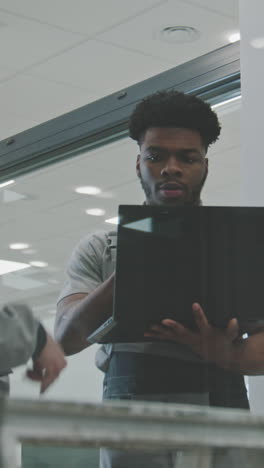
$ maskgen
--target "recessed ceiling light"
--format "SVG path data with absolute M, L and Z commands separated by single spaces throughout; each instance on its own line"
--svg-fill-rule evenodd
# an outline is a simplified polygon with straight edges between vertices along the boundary
M 27 268 L 31 267 L 29 266 L 31 265 L 23 263 L 17 262 L 2 260 L 0 260 L 0 275 L 3 275 L 9 273 Z
M 10 180 L 8 181 L 7 181 L 3 183 L 0 184 L 0 188 L 2 188 L 12 184 L 15 183 L 15 180 Z
M 105 221 L 106 223 L 113 224 L 117 225 L 118 223 L 118 219 L 119 221 L 118 217 L 112 217 L 114 218 L 106 219 Z
M 229 42 L 232 43 L 239 41 L 241 37 L 240 32 L 237 32 L 230 34 L 228 38 Z
M 105 210 L 98 208 L 91 208 L 93 209 L 88 209 L 86 210 L 86 214 L 94 216 L 103 216 L 105 214 Z
M 159 38 L 163 41 L 171 43 L 183 43 L 192 42 L 196 40 L 200 37 L 200 32 L 196 29 L 192 27 L 188 26 L 181 26 L 177 25 L 175 26 L 169 26 L 165 27 L 161 30 L 159 30 Z
M 27 249 L 29 248 L 29 244 L 25 243 L 13 243 L 9 245 L 9 248 L 13 250 L 20 250 Z
M 75 192 L 82 194 L 91 195 L 96 195 L 100 193 L 101 193 L 101 189 L 97 187 L 91 186 L 80 186 L 82 187 L 77 187 L 75 190 Z
M 43 261 L 32 261 L 28 263 L 30 264 L 30 265 L 35 267 L 42 268 L 47 267 L 48 265 L 48 263 Z
M 253 48 L 260 49 L 264 48 L 264 37 L 261 37 L 253 39 L 250 43 Z

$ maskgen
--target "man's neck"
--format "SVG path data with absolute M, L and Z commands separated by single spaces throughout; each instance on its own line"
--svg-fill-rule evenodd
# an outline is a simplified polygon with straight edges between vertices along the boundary
M 203 203 L 201 199 L 200 199 L 191 206 L 203 206 Z M 151 204 L 147 202 L 147 201 L 146 199 L 143 203 L 143 205 L 148 206 L 152 205 Z M 182 206 L 184 205 L 179 205 Z

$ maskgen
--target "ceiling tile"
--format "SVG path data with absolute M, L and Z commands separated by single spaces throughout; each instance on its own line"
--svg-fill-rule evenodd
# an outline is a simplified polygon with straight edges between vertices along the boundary
M 0 70 L 0 82 L 8 79 L 13 76 L 17 73 L 15 68 L 10 69 L 12 68 L 2 67 L 1 65 Z M 1 24 L 0 27 L 1 29 Z
M 31 74 L 48 78 L 48 79 L 77 86 L 92 91 L 98 98 L 102 97 L 138 82 L 172 67 L 174 62 L 145 56 L 139 52 L 130 51 L 126 50 L 119 46 L 111 45 L 93 40 L 90 40 L 82 44 L 39 66 L 33 67 Z
M 45 2 L 30 0 L 1 0 L 1 8 L 25 17 L 37 19 L 43 23 L 46 23 L 87 35 L 91 35 L 124 21 L 128 18 L 139 14 L 146 9 L 152 8 L 156 5 L 165 2 L 160 0 L 124 0 L 113 0 L 109 1 L 103 0 L 68 0 L 45 0 Z
M 2 140 L 18 133 L 33 127 L 38 124 L 38 121 L 31 118 L 32 116 L 28 117 L 22 116 L 24 115 L 19 116 L 13 113 L 8 112 L 5 107 L 3 117 L 1 121 L 0 130 L 0 140 Z M 12 100 L 12 94 L 10 91 L 9 95 Z M 1 94 L 1 84 L 0 86 L 0 96 Z M 6 95 L 6 97 L 6 103 L 8 100 Z
M 38 63 L 74 45 L 82 40 L 83 36 L 76 33 L 67 32 L 60 30 L 48 25 L 43 25 L 38 22 L 18 17 L 14 15 L 3 12 L 1 12 L 0 37 L 0 46 L 1 66 L 13 69 L 20 70 L 37 62 Z
M 69 85 L 48 81 L 38 77 L 34 77 L 26 75 L 20 75 L 0 85 L 0 100 L 2 107 L 8 109 L 9 113 L 14 114 L 27 120 L 33 120 L 38 124 L 53 118 L 77 108 L 93 100 L 93 95 L 89 94 L 88 91 L 78 89 Z
M 185 3 L 188 3 L 194 5 L 199 5 L 207 8 L 212 11 L 219 12 L 226 15 L 231 17 L 238 18 L 239 10 L 239 0 L 220 0 L 222 1 L 216 0 L 185 0 Z
M 142 53 L 170 60 L 175 66 L 218 48 L 228 43 L 227 37 L 229 33 L 234 31 L 238 24 L 238 18 L 229 18 L 213 12 L 199 6 L 191 5 L 182 0 L 170 0 L 165 4 L 141 15 L 129 21 L 125 25 L 121 25 L 105 33 L 98 36 L 97 39 L 101 39 L 108 43 L 116 44 L 125 48 L 141 51 Z M 166 42 L 160 39 L 160 32 L 164 27 L 177 26 L 189 26 L 195 28 L 200 32 L 200 36 L 195 42 L 179 43 Z

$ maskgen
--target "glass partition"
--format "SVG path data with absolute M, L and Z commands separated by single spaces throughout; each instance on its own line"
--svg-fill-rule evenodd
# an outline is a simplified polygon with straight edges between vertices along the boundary
M 213 104 L 222 126 L 221 139 L 208 151 L 209 175 L 202 196 L 203 205 L 216 206 L 240 206 L 242 200 L 239 128 L 241 104 L 237 50 L 231 48 L 217 53 L 217 59 L 211 55 L 206 60 L 209 71 L 202 67 L 197 76 L 186 76 L 186 68 L 179 70 L 181 78 L 177 79 L 178 74 L 160 77 L 154 82 L 145 82 L 138 87 L 129 90 L 122 96 L 110 96 L 108 101 L 99 101 L 90 107 L 48 123 L 29 132 L 14 137 L 14 141 L 0 143 L 1 181 L 10 181 L 9 185 L 0 187 L 1 209 L 0 227 L 1 231 L 0 259 L 26 264 L 27 268 L 0 276 L 3 304 L 12 301 L 26 302 L 49 331 L 53 334 L 56 304 L 63 280 L 65 265 L 74 247 L 83 236 L 98 231 L 115 230 L 118 204 L 143 204 L 144 195 L 135 171 L 138 146 L 127 137 L 127 118 L 137 101 L 149 91 L 163 89 L 162 79 L 167 80 L 165 89 L 176 88 L 199 95 Z M 68 358 L 68 366 L 56 382 L 42 398 L 53 400 L 97 403 L 101 401 L 104 375 L 94 364 L 95 354 L 99 345 L 93 345 L 80 353 Z M 44 447 L 37 450 L 29 444 L 25 444 L 22 449 L 24 468 L 43 465 L 48 467 L 59 466 L 81 466 L 89 457 L 91 467 L 98 465 L 98 449 L 88 449 Z M 11 397 L 39 399 L 39 387 L 25 379 L 25 365 L 15 369 L 11 377 Z M 254 393 L 249 394 L 254 411 L 262 411 L 258 404 L 254 404 Z M 196 62 L 190 65 L 197 71 L 200 65 Z M 21 249 L 13 248 L 15 244 L 25 244 Z
M 0 258 L 28 264 L 29 268 L 1 276 L 2 301 L 6 303 L 14 300 L 28 303 L 49 330 L 53 331 L 56 303 L 63 279 L 65 266 L 73 248 L 81 238 L 96 231 L 115 229 L 115 225 L 105 221 L 117 217 L 118 204 L 143 204 L 144 195 L 135 172 L 137 145 L 127 137 L 89 152 L 85 152 L 75 157 L 20 177 L 12 184 L 1 189 L 2 205 Z M 239 174 L 240 168 L 239 133 L 240 99 L 217 108 L 222 127 L 222 137 L 209 152 L 209 174 L 202 199 L 205 205 L 239 205 L 241 193 Z M 69 358 L 69 366 L 59 380 L 47 394 L 46 398 L 72 399 L 86 401 L 100 401 L 103 374 L 95 368 L 93 361 L 97 345 Z M 24 368 L 14 370 L 11 380 L 11 395 L 19 396 L 38 397 L 37 385 L 24 380 Z M 84 186 L 96 186 L 101 191 L 94 195 L 80 194 L 75 190 Z M 11 250 L 10 245 L 16 243 L 29 244 L 26 248 L 19 250 Z M 102 210 L 97 212 L 88 210 Z M 82 385 L 75 384 L 82 381 Z

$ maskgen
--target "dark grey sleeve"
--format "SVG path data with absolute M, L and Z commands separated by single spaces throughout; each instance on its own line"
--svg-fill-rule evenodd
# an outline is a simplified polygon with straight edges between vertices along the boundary
M 32 356 L 37 344 L 37 333 L 39 325 L 39 322 L 35 319 L 31 310 L 28 306 L 20 304 L 12 303 L 13 304 L 8 304 L 0 308 L 0 375 L 8 372 L 13 367 L 26 363 L 28 359 Z

